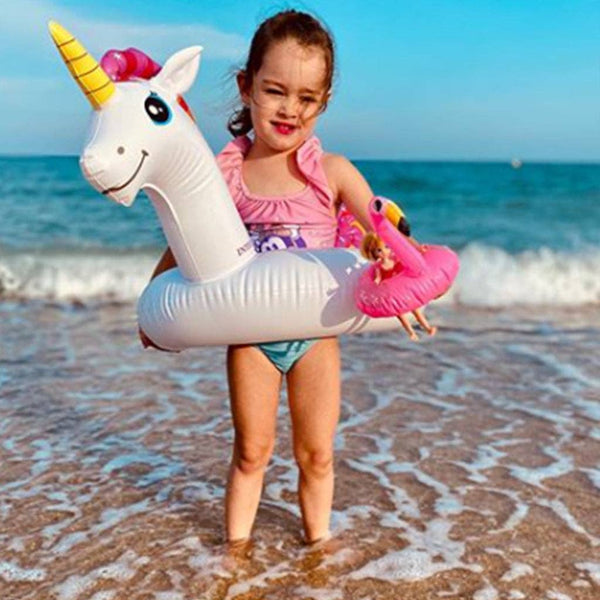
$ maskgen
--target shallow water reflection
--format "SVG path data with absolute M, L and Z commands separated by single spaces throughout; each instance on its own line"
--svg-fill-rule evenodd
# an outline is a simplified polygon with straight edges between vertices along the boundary
M 222 348 L 205 348 L 176 355 L 139 350 L 131 308 L 69 309 L 32 303 L 0 307 L 3 342 L 0 357 L 0 587 L 3 598 L 81 600 L 236 598 L 302 599 L 391 598 L 597 598 L 600 586 L 600 522 L 597 517 L 600 482 L 600 331 L 595 313 L 551 313 L 431 310 L 432 320 L 441 325 L 438 337 L 414 345 L 400 333 L 356 336 L 342 339 L 344 402 L 336 444 L 337 484 L 333 518 L 334 538 L 319 549 L 302 545 L 287 410 L 283 401 L 279 418 L 279 441 L 267 477 L 252 548 L 235 557 L 222 543 L 223 496 L 232 437 Z

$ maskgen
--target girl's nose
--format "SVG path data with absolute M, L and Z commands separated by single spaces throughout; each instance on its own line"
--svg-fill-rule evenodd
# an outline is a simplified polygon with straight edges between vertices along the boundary
M 279 106 L 278 112 L 282 115 L 289 117 L 293 117 L 297 116 L 299 108 L 299 101 L 291 96 L 284 96 Z

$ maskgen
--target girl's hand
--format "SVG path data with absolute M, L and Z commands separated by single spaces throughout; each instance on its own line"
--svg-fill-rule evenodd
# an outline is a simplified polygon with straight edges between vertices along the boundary
M 151 347 L 158 348 L 152 341 L 151 339 L 147 337 L 143 330 L 139 326 L 138 328 L 138 332 L 139 338 L 144 349 Z
M 155 344 L 144 332 L 139 326 L 138 329 L 138 334 L 141 342 L 144 349 L 149 348 L 154 348 L 160 351 L 169 352 L 178 352 L 176 351 L 168 350 L 160 347 Z

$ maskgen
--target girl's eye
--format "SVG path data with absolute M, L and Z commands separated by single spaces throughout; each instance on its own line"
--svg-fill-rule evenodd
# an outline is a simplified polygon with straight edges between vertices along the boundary
M 171 111 L 169 107 L 156 93 L 152 92 L 144 102 L 144 107 L 147 114 L 154 123 L 161 125 L 168 123 L 171 119 Z
M 309 96 L 303 96 L 302 95 L 301 100 L 303 103 L 311 103 L 316 102 L 316 98 Z
M 280 90 L 272 88 L 268 88 L 266 91 L 267 93 L 275 95 L 283 95 L 283 92 Z

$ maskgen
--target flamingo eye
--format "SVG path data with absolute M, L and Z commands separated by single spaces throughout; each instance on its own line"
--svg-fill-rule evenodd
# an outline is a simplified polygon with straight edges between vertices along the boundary
M 148 98 L 145 101 L 144 105 L 146 112 L 153 122 L 159 125 L 167 124 L 171 119 L 171 111 L 169 107 L 156 93 L 152 92 Z

